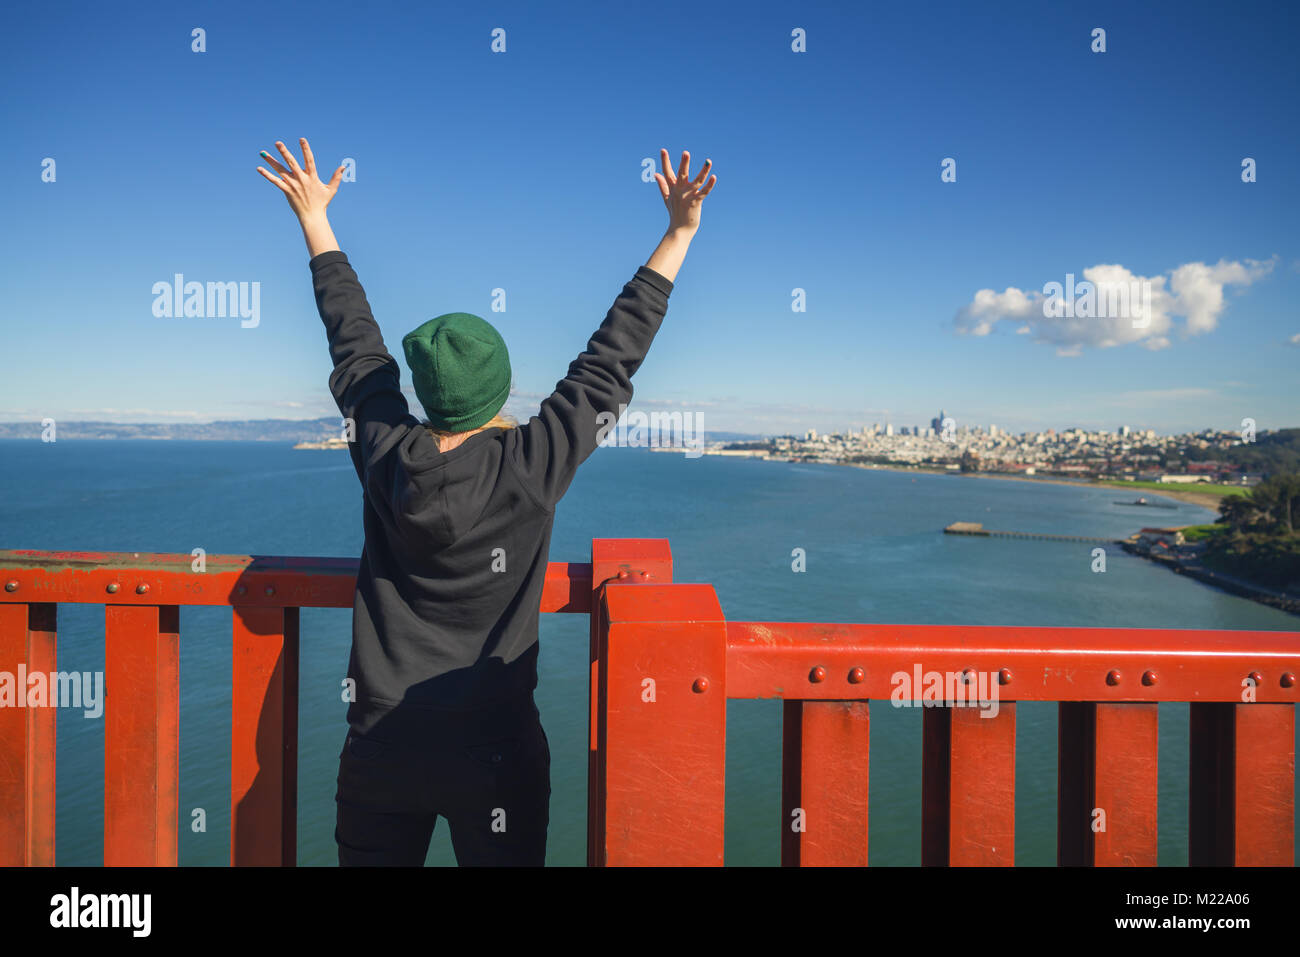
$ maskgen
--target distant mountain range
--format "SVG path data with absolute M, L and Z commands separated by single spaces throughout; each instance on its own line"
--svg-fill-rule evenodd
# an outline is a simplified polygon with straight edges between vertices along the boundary
M 319 441 L 342 434 L 340 417 L 334 416 L 315 419 L 295 420 L 287 419 L 225 420 L 206 423 L 124 423 L 60 420 L 56 422 L 56 440 L 115 439 L 243 441 L 288 442 Z M 41 439 L 42 424 L 34 422 L 0 422 L 0 439 Z M 708 442 L 730 442 L 759 439 L 763 436 L 746 433 L 708 431 L 703 438 Z

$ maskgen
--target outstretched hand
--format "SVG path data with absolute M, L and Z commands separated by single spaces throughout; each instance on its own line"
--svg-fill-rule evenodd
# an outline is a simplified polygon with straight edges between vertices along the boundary
M 336 194 L 346 167 L 342 165 L 336 170 L 328 184 L 318 178 L 313 154 L 306 138 L 299 138 L 304 160 L 304 167 L 300 166 L 283 142 L 278 141 L 274 144 L 284 159 L 284 165 L 274 159 L 264 150 L 259 154 L 280 176 L 276 176 L 259 166 L 257 171 L 284 192 L 291 207 L 300 220 L 323 216 L 329 203 Z
M 711 160 L 707 159 L 698 175 L 692 180 L 689 173 L 690 163 L 690 154 L 684 150 L 676 174 L 670 169 L 668 149 L 661 149 L 661 162 L 663 172 L 654 174 L 670 216 L 669 230 L 683 229 L 693 232 L 698 229 L 703 198 L 710 193 L 717 180 L 716 175 L 710 177 Z

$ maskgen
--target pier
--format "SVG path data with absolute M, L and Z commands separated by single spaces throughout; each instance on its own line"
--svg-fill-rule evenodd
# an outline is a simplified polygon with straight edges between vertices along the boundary
M 1189 861 L 1192 865 L 1293 865 L 1295 844 L 1295 708 L 1300 699 L 1300 634 L 1280 631 L 728 621 L 711 584 L 675 581 L 669 542 L 659 539 L 596 539 L 588 561 L 549 563 L 540 611 L 589 616 L 588 861 L 590 865 L 723 865 L 728 699 L 781 699 L 782 807 L 770 822 L 787 866 L 867 865 L 871 711 L 922 705 L 921 865 L 1014 865 L 1017 701 L 1058 703 L 1057 862 L 1061 865 L 1153 865 L 1157 864 L 1159 704 L 1180 701 L 1190 710 Z M 297 858 L 299 660 L 313 653 L 312 635 L 300 631 L 300 608 L 352 608 L 357 560 L 208 555 L 206 572 L 194 572 L 190 554 L 0 551 L 0 673 L 58 671 L 58 608 L 62 603 L 104 606 L 104 865 L 176 865 L 180 779 L 179 660 L 180 606 L 226 606 L 231 614 L 230 864 L 294 866 Z M 55 865 L 57 712 L 50 707 L 0 707 L 0 865 Z M 966 706 L 937 704 L 918 682 L 897 681 L 925 670 L 969 687 Z M 996 692 L 996 713 L 968 705 L 974 688 Z M 1108 811 L 1105 829 L 1093 828 L 1097 808 Z
M 967 522 L 955 522 L 944 528 L 944 534 L 996 537 L 1003 537 L 1044 540 L 1112 544 L 1121 545 L 1123 540 L 1098 537 L 1064 535 L 985 529 L 981 523 Z

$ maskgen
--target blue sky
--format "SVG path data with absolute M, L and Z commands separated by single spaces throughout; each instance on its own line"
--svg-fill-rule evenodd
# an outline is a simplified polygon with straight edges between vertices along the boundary
M 1249 415 L 1263 429 L 1299 425 L 1300 279 L 1297 5 L 1252 3 L 912 5 L 714 3 L 705 7 L 585 4 L 233 4 L 69 4 L 14 7 L 0 42 L 5 149 L 0 152 L 5 345 L 0 420 L 174 421 L 336 415 L 326 386 L 330 365 L 298 227 L 280 193 L 255 172 L 258 150 L 306 135 L 324 169 L 351 157 L 358 173 L 333 202 L 330 216 L 396 356 L 404 333 L 441 312 L 470 311 L 490 319 L 510 343 L 516 393 L 507 409 L 526 416 L 553 387 L 664 230 L 667 212 L 640 164 L 662 147 L 712 159 L 719 178 L 655 344 L 635 381 L 634 407 L 694 410 L 706 430 L 777 432 L 927 423 L 942 407 L 960 423 L 1022 430 L 1065 427 L 1236 428 Z M 1109 337 L 1098 320 L 1051 324 L 1036 303 L 1044 285 L 1104 265 L 1155 281 L 1161 313 L 1153 331 Z M 152 288 L 179 273 L 188 281 L 259 283 L 259 319 L 154 317 Z M 1255 159 L 1257 182 L 1241 182 L 1242 158 Z M 1106 53 L 1091 52 L 1093 28 L 1106 29 Z M 506 30 L 506 53 L 491 52 L 492 29 Z M 957 182 L 941 182 L 943 159 L 956 159 Z M 206 30 L 206 53 L 191 52 L 193 28 Z M 506 289 L 506 312 L 490 311 L 494 288 Z M 807 52 L 791 51 L 793 29 L 806 30 Z M 806 290 L 807 311 L 791 311 L 793 289 Z M 55 160 L 55 182 L 41 181 L 45 158 Z

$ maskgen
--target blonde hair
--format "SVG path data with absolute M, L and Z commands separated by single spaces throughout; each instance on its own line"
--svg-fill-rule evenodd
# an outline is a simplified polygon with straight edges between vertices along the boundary
M 476 429 L 465 431 L 449 431 L 436 429 L 427 420 L 421 424 L 439 441 L 440 451 L 446 451 L 457 446 L 472 434 L 491 428 L 509 429 L 518 427 L 518 422 L 513 416 L 500 412 L 489 421 Z

